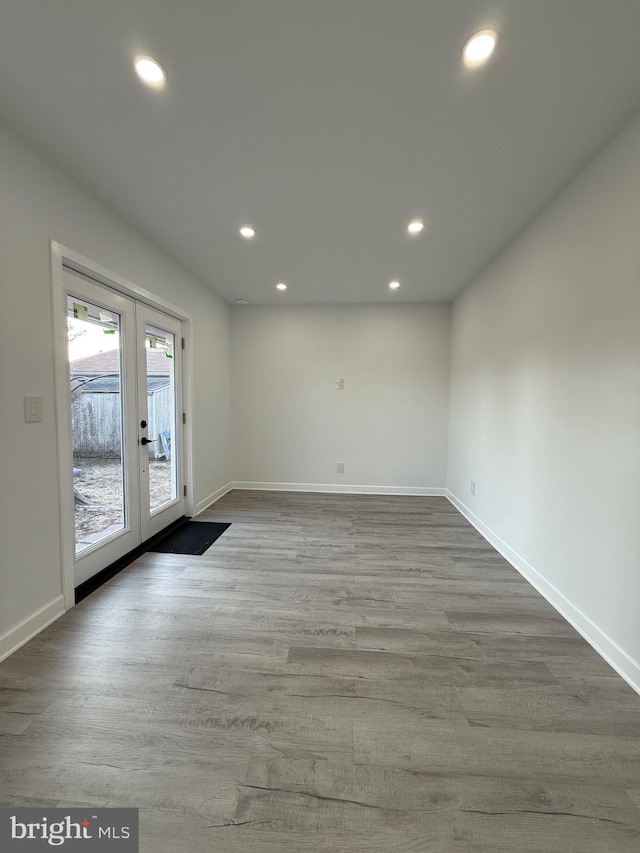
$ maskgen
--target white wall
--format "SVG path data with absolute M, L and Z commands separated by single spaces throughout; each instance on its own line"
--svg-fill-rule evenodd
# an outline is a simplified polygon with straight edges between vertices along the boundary
M 638 688 L 640 677 L 640 117 L 615 139 L 482 275 L 455 300 L 452 321 L 451 402 L 448 488 L 489 534 L 497 536 L 514 560 Z M 470 494 L 470 480 L 477 481 L 476 496 Z
M 450 308 L 448 304 L 413 305 L 275 306 L 237 306 L 232 309 L 232 342 L 234 479 L 246 482 L 429 488 L 445 487 L 448 410 L 448 375 Z M 346 381 L 344 391 L 336 390 L 335 383 L 340 376 Z M 345 474 L 336 474 L 336 462 L 345 462 Z
M 7 130 L 0 128 L 0 286 L 1 290 L 0 385 L 0 658 L 13 641 L 28 635 L 29 622 L 8 637 L 13 628 L 42 608 L 52 617 L 61 592 L 60 539 L 54 397 L 50 239 L 55 240 L 184 309 L 194 316 L 196 501 L 202 501 L 230 480 L 230 325 L 227 305 Z M 26 425 L 23 417 L 23 395 L 42 395 L 44 403 L 44 422 Z

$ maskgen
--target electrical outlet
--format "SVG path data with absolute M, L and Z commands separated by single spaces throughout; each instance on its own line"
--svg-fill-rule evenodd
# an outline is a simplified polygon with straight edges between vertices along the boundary
M 345 466 L 344 462 L 338 462 L 336 466 L 336 470 L 338 474 L 343 474 L 345 470 Z
M 472 479 L 470 486 L 470 490 L 472 495 L 475 495 L 476 491 L 476 482 L 473 480 Z
M 336 379 L 336 389 L 339 390 L 344 390 L 344 378 L 340 378 Z

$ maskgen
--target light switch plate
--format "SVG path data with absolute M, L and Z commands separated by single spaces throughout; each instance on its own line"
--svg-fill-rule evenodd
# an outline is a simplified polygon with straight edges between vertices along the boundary
M 41 422 L 43 417 L 42 414 L 42 396 L 24 396 L 24 412 L 25 422 Z

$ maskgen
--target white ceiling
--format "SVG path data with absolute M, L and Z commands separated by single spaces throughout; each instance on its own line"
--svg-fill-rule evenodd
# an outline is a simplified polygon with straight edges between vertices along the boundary
M 640 0 L 227 0 L 0 0 L 0 116 L 118 213 L 226 299 L 246 298 L 258 303 L 418 301 L 448 299 L 455 295 L 640 108 Z M 461 47 L 468 34 L 486 26 L 499 30 L 500 42 L 491 63 L 472 73 L 461 65 Z M 168 85 L 162 93 L 144 88 L 132 72 L 131 61 L 136 53 L 151 53 L 168 68 Z M 413 216 L 423 216 L 429 227 L 419 239 L 409 239 L 404 228 Z M 258 237 L 250 243 L 239 238 L 237 228 L 247 222 L 256 226 Z M 386 285 L 397 276 L 403 287 L 392 295 Z M 275 290 L 277 280 L 290 284 L 284 296 Z

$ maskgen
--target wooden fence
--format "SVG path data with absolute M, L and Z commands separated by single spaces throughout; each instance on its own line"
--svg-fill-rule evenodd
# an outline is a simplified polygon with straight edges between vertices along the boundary
M 72 395 L 73 453 L 75 458 L 119 458 L 121 454 L 121 397 L 119 393 L 89 390 Z M 148 392 L 148 438 L 155 440 L 149 447 L 150 458 L 162 453 L 162 444 L 159 437 L 161 433 L 167 431 L 173 434 L 174 428 L 173 395 L 171 385 Z

